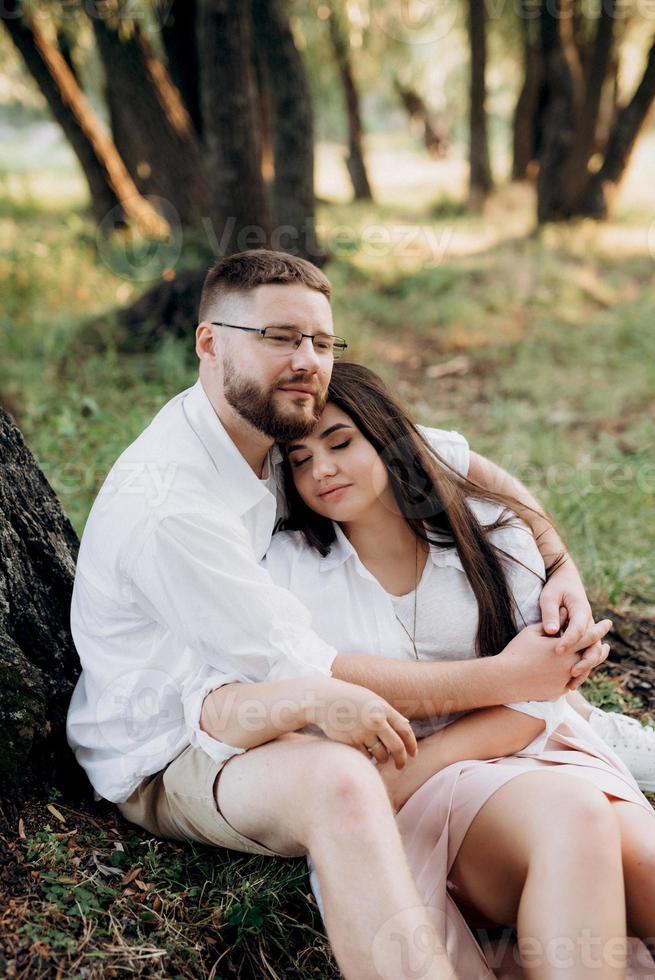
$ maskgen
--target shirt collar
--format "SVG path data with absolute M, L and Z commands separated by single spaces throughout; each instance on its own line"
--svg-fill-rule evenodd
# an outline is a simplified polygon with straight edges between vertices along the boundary
M 261 480 L 257 477 L 228 434 L 212 405 L 199 379 L 183 396 L 182 407 L 186 420 L 209 455 L 224 484 L 226 501 L 240 517 L 270 495 L 274 485 L 276 464 L 282 459 L 278 446 L 273 446 L 267 456 L 264 468 L 265 475 Z
M 319 567 L 321 572 L 330 570 L 344 564 L 349 560 L 354 561 L 358 571 L 366 573 L 366 578 L 371 575 L 362 563 L 353 546 L 341 528 L 336 522 L 332 522 L 336 537 L 327 555 L 320 558 Z M 434 545 L 430 545 L 430 558 L 433 564 L 438 567 L 452 566 L 464 570 L 461 561 L 455 547 L 444 548 Z

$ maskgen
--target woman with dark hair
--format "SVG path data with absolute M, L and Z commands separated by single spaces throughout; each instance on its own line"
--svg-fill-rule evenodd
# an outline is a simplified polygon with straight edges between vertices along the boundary
M 467 927 L 491 924 L 516 927 L 529 977 L 623 978 L 626 933 L 652 943 L 655 935 L 655 814 L 625 766 L 562 697 L 552 702 L 527 702 L 479 710 L 464 716 L 429 716 L 419 703 L 407 708 L 420 750 L 398 771 L 380 740 L 366 746 L 387 787 L 422 899 L 430 906 L 458 975 L 468 978 L 491 976 L 490 966 Z M 375 373 L 359 365 L 338 362 L 334 368 L 326 407 L 313 434 L 285 446 L 285 479 L 290 512 L 284 530 L 274 537 L 264 563 L 275 580 L 295 592 L 311 612 L 315 631 L 338 649 L 360 650 L 397 659 L 436 660 L 494 656 L 524 628 L 542 637 L 538 599 L 547 573 L 531 532 L 516 514 L 522 511 L 512 497 L 486 492 L 466 478 L 466 440 L 452 432 L 426 437 Z M 631 976 L 654 976 L 655 964 L 643 944 L 634 945 Z M 375 677 L 365 684 L 375 692 Z M 320 903 L 316 876 L 311 879 Z

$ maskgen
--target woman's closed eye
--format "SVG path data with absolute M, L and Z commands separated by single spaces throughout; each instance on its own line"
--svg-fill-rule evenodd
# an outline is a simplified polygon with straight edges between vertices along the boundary
M 307 456 L 301 459 L 295 458 L 291 460 L 291 464 L 294 469 L 298 469 L 311 459 L 311 456 Z M 345 440 L 345 441 L 330 447 L 330 450 L 338 450 L 347 448 L 350 444 L 352 440 L 350 439 Z

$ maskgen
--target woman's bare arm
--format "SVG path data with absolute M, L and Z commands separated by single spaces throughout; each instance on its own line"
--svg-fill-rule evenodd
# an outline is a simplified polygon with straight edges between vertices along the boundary
M 483 760 L 508 756 L 525 748 L 545 727 L 545 721 L 504 706 L 497 706 L 472 712 L 435 733 L 418 741 L 418 754 L 409 760 L 403 769 L 398 772 L 392 761 L 378 765 L 378 771 L 382 777 L 395 811 L 399 810 L 414 792 L 433 775 L 453 763 L 470 759 Z

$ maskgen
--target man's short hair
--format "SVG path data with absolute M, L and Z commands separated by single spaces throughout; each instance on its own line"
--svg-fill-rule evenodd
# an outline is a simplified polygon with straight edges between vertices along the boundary
M 232 254 L 219 260 L 209 269 L 204 282 L 200 299 L 199 322 L 208 321 L 218 299 L 230 293 L 245 293 L 261 285 L 299 283 L 324 294 L 330 302 L 331 294 L 331 284 L 325 275 L 310 262 L 302 258 L 283 252 L 264 249 L 255 249 Z

